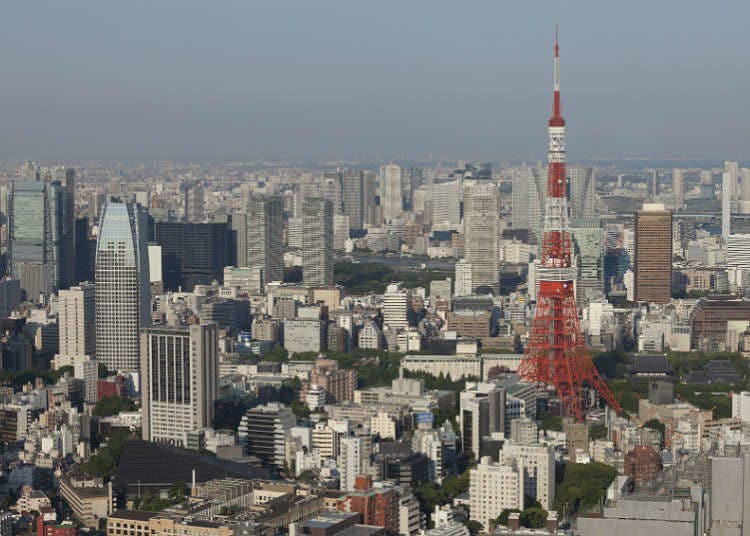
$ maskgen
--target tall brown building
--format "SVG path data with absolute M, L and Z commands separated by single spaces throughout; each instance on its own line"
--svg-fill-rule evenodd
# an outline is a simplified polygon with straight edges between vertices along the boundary
M 656 203 L 646 203 L 641 210 L 636 212 L 635 221 L 635 300 L 656 303 L 668 303 L 671 298 L 672 246 L 672 213 L 664 208 L 664 204 Z

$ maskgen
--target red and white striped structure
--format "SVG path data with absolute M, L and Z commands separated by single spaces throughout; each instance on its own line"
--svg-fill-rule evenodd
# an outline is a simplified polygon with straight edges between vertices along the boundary
M 559 49 L 556 33 L 555 41 L 553 114 L 549 121 L 548 178 L 544 230 L 540 267 L 536 273 L 539 284 L 535 316 L 524 358 L 519 368 L 521 379 L 554 387 L 564 406 L 566 414 L 580 420 L 584 419 L 587 407 L 582 397 L 585 386 L 594 389 L 610 406 L 619 411 L 619 406 L 606 384 L 599 375 L 589 355 L 581 332 L 574 290 L 576 270 L 572 263 L 572 242 L 568 227 L 567 184 L 565 166 L 565 122 L 561 113 L 559 73 Z

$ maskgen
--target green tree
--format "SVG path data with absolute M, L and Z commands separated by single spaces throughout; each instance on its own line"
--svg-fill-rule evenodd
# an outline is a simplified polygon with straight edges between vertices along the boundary
M 109 397 L 104 397 L 97 402 L 92 412 L 94 416 L 101 417 L 116 415 L 124 411 L 131 411 L 135 410 L 135 404 L 129 398 L 118 396 L 111 396 Z
M 606 494 L 606 490 L 617 475 L 616 468 L 597 462 L 592 462 L 588 464 L 580 464 L 570 463 L 564 466 L 562 479 L 556 488 L 555 497 L 555 509 L 560 512 L 566 504 L 567 511 L 572 513 L 578 511 L 583 511 L 597 506 Z
M 540 528 L 545 526 L 548 516 L 548 512 L 542 508 L 538 507 L 532 507 L 524 510 L 520 515 L 520 521 L 523 526 L 529 528 Z
M 482 524 L 476 521 L 468 519 L 463 523 L 468 529 L 471 535 L 471 536 L 475 536 L 480 533 L 483 529 Z
M 657 419 L 650 419 L 643 424 L 644 428 L 648 428 L 659 431 L 663 440 L 665 436 L 665 425 Z
M 496 525 L 508 526 L 509 517 L 511 513 L 521 513 L 521 510 L 515 509 L 504 509 L 499 516 L 495 520 Z

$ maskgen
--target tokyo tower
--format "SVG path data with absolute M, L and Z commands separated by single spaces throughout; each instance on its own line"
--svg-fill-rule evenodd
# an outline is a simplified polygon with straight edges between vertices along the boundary
M 555 40 L 553 115 L 549 121 L 548 178 L 541 263 L 537 271 L 539 286 L 535 316 L 524 358 L 518 370 L 521 380 L 554 386 L 567 414 L 579 421 L 584 419 L 583 388 L 588 387 L 594 389 L 612 408 L 619 412 L 620 407 L 606 384 L 599 375 L 587 350 L 580 328 L 577 305 L 574 293 L 575 268 L 572 264 L 572 242 L 568 227 L 568 207 L 566 191 L 565 150 L 565 122 L 561 113 L 559 74 L 559 50 L 556 33 Z

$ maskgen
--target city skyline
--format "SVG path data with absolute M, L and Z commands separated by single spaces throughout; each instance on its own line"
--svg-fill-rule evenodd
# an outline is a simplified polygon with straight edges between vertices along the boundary
M 678 5 L 671 1 L 648 7 L 649 18 L 636 17 L 637 5 L 624 12 L 588 1 L 544 11 L 528 6 L 475 2 L 458 7 L 445 3 L 390 5 L 377 9 L 331 3 L 277 7 L 269 4 L 206 6 L 190 3 L 121 9 L 77 3 L 47 7 L 43 17 L 31 6 L 11 6 L 7 18 L 14 21 L 0 39 L 6 49 L 17 52 L 3 58 L 5 82 L 0 94 L 6 104 L 5 121 L 0 128 L 0 158 L 18 160 L 34 155 L 39 159 L 192 160 L 294 159 L 415 160 L 432 158 L 542 159 L 545 90 L 552 86 L 544 64 L 556 21 L 571 51 L 566 66 L 567 108 L 579 127 L 569 140 L 571 160 L 632 157 L 742 159 L 746 120 L 742 97 L 750 83 L 742 68 L 743 30 L 740 16 L 728 18 L 709 5 Z M 33 24 L 39 37 L 31 48 L 24 29 Z M 454 26 L 456 20 L 470 21 L 460 33 Z M 721 37 L 709 29 L 721 26 Z

